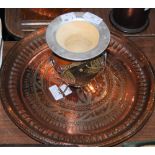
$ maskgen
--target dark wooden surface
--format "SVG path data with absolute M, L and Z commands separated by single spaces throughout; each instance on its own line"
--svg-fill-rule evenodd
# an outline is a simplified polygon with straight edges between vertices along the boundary
M 0 144 L 39 144 L 38 142 L 32 139 L 25 134 L 17 127 L 12 122 L 8 117 L 4 110 L 3 109 L 0 100 Z M 138 34 L 132 35 L 128 35 L 128 38 L 134 42 L 141 50 L 143 52 L 144 52 L 148 59 L 151 63 L 154 69 L 155 69 L 155 22 L 153 18 L 154 17 L 155 19 L 155 9 L 153 9 L 151 10 L 150 19 L 150 24 L 148 28 L 143 32 Z M 125 142 L 145 141 L 154 140 L 155 140 L 155 109 L 152 115 L 148 121 L 140 131 L 126 141 Z M 4 56 L 6 55 L 9 50 L 16 42 L 14 42 L 6 41 L 4 45 Z M 107 13 L 105 10 L 105 14 L 102 15 L 107 18 L 103 18 L 106 20 L 107 25 L 110 25 L 109 20 L 106 14 Z M 99 14 L 97 15 L 101 14 L 102 10 L 97 9 L 93 9 L 94 13 Z M 110 29 L 116 31 L 116 29 L 114 27 L 110 26 Z M 123 145 L 121 144 L 117 145 L 119 146 Z

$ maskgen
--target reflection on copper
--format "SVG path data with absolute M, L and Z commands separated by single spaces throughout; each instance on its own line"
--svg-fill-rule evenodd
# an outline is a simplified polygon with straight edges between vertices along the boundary
M 132 16 L 133 12 L 134 13 L 132 8 L 129 8 L 128 11 L 128 16 Z
M 75 124 L 76 120 L 77 114 L 75 113 L 71 113 L 67 115 L 66 114 L 68 124 L 67 127 L 67 133 L 72 134 L 74 134 L 76 132 L 75 129 L 74 122 Z
M 10 113 L 12 112 L 12 109 L 9 105 L 8 108 L 7 108 Z
M 51 68 L 49 68 L 49 66 L 50 65 L 45 63 L 43 67 L 40 67 L 39 73 L 41 74 L 39 75 L 44 75 L 45 73 L 45 71 L 46 73 L 48 69 L 50 69 L 51 73 L 52 72 Z
M 102 95 L 102 97 L 105 97 L 108 93 L 108 89 L 105 89 Z
M 96 91 L 92 84 L 90 82 L 87 86 L 89 91 L 92 93 L 95 93 Z
M 58 85 L 59 82 L 63 82 L 61 78 L 59 80 L 53 76 L 56 76 L 54 69 L 49 60 L 49 50 L 42 49 L 42 46 L 46 44 L 45 41 L 41 43 L 36 39 L 44 37 L 45 31 L 41 33 L 39 29 L 37 33 L 33 33 L 23 40 L 17 43 L 15 47 L 11 50 L 4 63 L 1 70 L 0 91 L 3 106 L 16 125 L 26 133 L 42 143 L 51 143 L 57 145 L 66 145 L 66 143 L 87 146 L 111 146 L 121 142 L 125 139 L 130 137 L 141 128 L 149 117 L 153 110 L 155 86 L 154 81 L 154 75 L 151 67 L 141 52 L 131 44 L 126 44 L 127 42 L 119 41 L 124 37 L 114 33 L 111 33 L 111 42 L 109 50 L 109 56 L 107 60 L 107 69 L 97 76 L 95 76 L 95 80 L 88 85 L 81 89 L 75 88 L 72 89 L 73 93 L 59 101 L 55 101 L 52 99 L 48 89 L 52 85 Z M 22 65 L 17 64 L 19 57 L 22 61 Z M 34 42 L 34 39 L 36 41 L 34 45 L 37 48 L 31 48 L 31 46 Z M 31 50 L 24 49 L 26 51 L 20 50 L 25 47 L 29 47 Z M 142 63 L 140 57 L 144 57 L 143 62 Z M 129 67 L 133 71 L 129 73 Z M 77 101 L 81 99 L 81 103 Z M 130 45 L 130 48 L 125 48 Z M 40 54 L 36 55 L 38 51 Z M 105 93 L 107 95 L 103 97 Z
M 30 9 L 33 13 L 34 11 L 37 15 L 38 14 L 42 16 L 45 16 L 49 18 L 54 18 L 59 15 L 69 12 L 71 12 L 77 10 L 77 11 L 81 9 L 64 8 L 32 8 Z
M 133 103 L 135 101 L 135 97 L 133 96 L 131 100 Z

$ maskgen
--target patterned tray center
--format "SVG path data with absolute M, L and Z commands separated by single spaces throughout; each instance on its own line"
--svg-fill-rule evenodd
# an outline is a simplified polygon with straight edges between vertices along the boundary
M 154 76 L 151 68 L 147 60 L 142 53 L 137 50 L 128 40 L 122 40 L 119 35 L 111 32 L 111 39 L 110 44 L 107 50 L 108 54 L 107 65 L 101 72 L 84 87 L 80 88 L 74 88 L 64 83 L 54 69 L 51 59 L 52 52 L 49 49 L 45 41 L 45 29 L 41 29 L 25 38 L 17 44 L 10 52 L 5 61 L 1 71 L 0 92 L 3 105 L 5 109 L 11 118 L 25 133 L 43 143 L 49 143 L 58 145 L 99 146 L 110 146 L 120 142 L 136 133 L 148 119 L 153 109 L 154 101 Z
M 108 59 L 107 65 L 106 69 L 101 71 L 89 84 L 84 87 L 78 88 L 71 87 L 64 83 L 63 82 L 54 69 L 50 57 L 51 53 L 48 49 L 43 52 L 37 55 L 29 64 L 26 68 L 23 74 L 22 81 L 22 94 L 25 105 L 34 117 L 39 121 L 43 122 L 49 125 L 51 129 L 55 129 L 61 132 L 75 134 L 79 133 L 83 133 L 88 134 L 94 130 L 94 132 L 98 132 L 105 127 L 106 129 L 116 124 L 123 119 L 126 115 L 127 111 L 129 111 L 135 97 L 134 81 L 127 70 L 125 65 L 119 60 L 114 60 L 113 56 L 109 54 Z M 126 90 L 134 90 L 128 93 L 127 94 Z

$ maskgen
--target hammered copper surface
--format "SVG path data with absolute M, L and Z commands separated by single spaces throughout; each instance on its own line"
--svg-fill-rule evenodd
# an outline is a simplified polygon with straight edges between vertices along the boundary
M 62 86 L 63 82 L 54 69 L 50 59 L 52 53 L 45 42 L 45 29 L 42 29 L 28 36 L 14 46 L 7 57 L 2 67 L 1 74 L 1 83 L 0 92 L 3 105 L 6 111 L 15 124 L 30 136 L 43 143 L 47 143 L 64 145 L 91 146 L 111 146 L 120 142 L 128 138 L 137 132 L 144 124 L 152 113 L 154 101 L 154 78 L 151 67 L 143 54 L 129 41 L 123 37 L 115 33 L 111 33 L 111 41 L 108 50 L 107 66 L 105 71 L 99 74 L 86 86 L 82 88 L 68 88 L 73 92 L 66 96 L 62 91 L 63 99 L 56 101 L 49 90 L 49 87 L 54 85 L 57 87 Z

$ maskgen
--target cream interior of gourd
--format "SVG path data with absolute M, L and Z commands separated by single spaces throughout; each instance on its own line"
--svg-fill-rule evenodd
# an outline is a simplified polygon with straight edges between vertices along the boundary
M 72 52 L 80 53 L 89 51 L 97 46 L 99 41 L 99 32 L 97 28 L 92 24 L 85 21 L 74 21 L 67 23 L 60 26 L 56 32 L 56 39 L 59 45 L 65 49 Z

